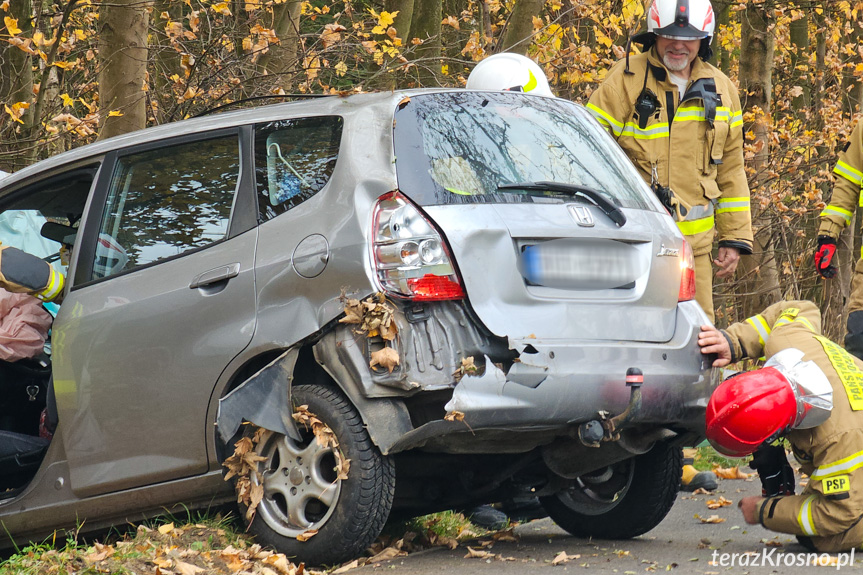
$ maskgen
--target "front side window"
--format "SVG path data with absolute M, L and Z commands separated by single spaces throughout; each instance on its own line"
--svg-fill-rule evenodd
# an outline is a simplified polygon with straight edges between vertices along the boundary
M 201 248 L 226 237 L 240 170 L 238 135 L 166 147 L 120 157 L 114 170 L 96 248 L 92 279 L 102 278 Z
M 289 210 L 308 200 L 325 186 L 333 172 L 338 155 L 342 131 L 342 118 L 335 116 L 316 117 L 282 120 L 258 126 L 255 133 L 255 158 L 260 214 L 261 220 L 268 220 Z

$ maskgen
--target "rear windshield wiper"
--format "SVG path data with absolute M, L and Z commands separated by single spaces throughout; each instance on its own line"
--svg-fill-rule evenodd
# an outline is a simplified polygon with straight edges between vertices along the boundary
M 566 194 L 582 196 L 590 200 L 605 213 L 618 227 L 622 227 L 626 222 L 626 218 L 621 210 L 601 193 L 589 187 L 573 184 L 544 181 L 536 182 L 520 182 L 498 185 L 497 190 L 515 190 L 548 192 L 557 192 Z

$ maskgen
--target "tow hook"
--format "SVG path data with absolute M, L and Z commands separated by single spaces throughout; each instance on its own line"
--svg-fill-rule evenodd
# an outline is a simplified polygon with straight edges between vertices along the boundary
M 579 440 L 587 447 L 599 447 L 601 441 L 618 441 L 620 437 L 620 430 L 627 426 L 639 413 L 641 409 L 642 399 L 641 385 L 643 384 L 643 372 L 638 368 L 632 367 L 626 371 L 626 386 L 630 388 L 630 400 L 626 409 L 616 417 L 606 418 L 606 412 L 600 412 L 600 419 L 591 420 L 581 424 L 578 429 Z

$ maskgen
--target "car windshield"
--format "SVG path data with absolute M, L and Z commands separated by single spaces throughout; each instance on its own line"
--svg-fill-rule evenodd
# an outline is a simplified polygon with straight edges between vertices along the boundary
M 498 186 L 516 183 L 549 181 L 592 188 L 605 196 L 616 205 L 629 208 L 651 209 L 644 197 L 650 190 L 615 143 L 581 106 L 559 99 L 534 97 L 506 92 L 499 93 L 455 91 L 420 95 L 401 101 L 395 117 L 394 138 L 397 174 L 400 190 L 422 205 L 466 203 L 498 203 L 585 200 L 553 191 L 541 193 L 515 188 L 501 190 Z

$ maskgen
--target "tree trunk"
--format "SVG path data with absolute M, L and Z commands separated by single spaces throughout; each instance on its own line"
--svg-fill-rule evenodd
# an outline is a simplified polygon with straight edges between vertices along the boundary
M 421 40 L 423 44 L 417 45 L 414 60 L 417 66 L 418 81 L 422 87 L 435 87 L 440 85 L 436 76 L 440 73 L 441 43 L 440 34 L 441 30 L 442 10 L 441 0 L 424 0 L 416 3 L 412 16 L 411 29 L 411 35 Z
M 793 86 L 799 86 L 802 90 L 801 94 L 793 98 L 793 109 L 801 113 L 801 120 L 809 116 L 809 107 L 811 99 L 811 88 L 806 76 L 808 68 L 808 58 L 810 51 L 809 34 L 809 22 L 808 13 L 804 8 L 802 17 L 792 22 L 789 27 L 790 39 L 793 48 L 790 53 L 792 66 L 791 75 Z
M 157 103 L 154 113 L 157 125 L 172 120 L 168 111 L 173 108 L 176 102 L 174 98 L 172 76 L 175 74 L 183 78 L 184 72 L 180 65 L 181 59 L 180 54 L 173 46 L 165 28 L 169 21 L 182 21 L 184 3 L 167 0 L 158 0 L 155 4 L 152 14 L 153 24 L 152 43 L 150 47 L 152 63 L 150 68 L 153 87 L 151 98 Z
M 414 0 L 385 0 L 385 10 L 391 13 L 398 12 L 394 20 L 393 26 L 397 32 L 397 36 L 401 38 L 403 46 L 408 46 L 412 33 L 411 24 L 414 11 Z
M 744 129 L 753 133 L 756 147 L 755 156 L 751 164 L 755 171 L 753 199 L 770 191 L 764 189 L 769 158 L 770 115 L 772 96 L 772 69 L 774 53 L 773 20 L 772 4 L 760 5 L 749 4 L 741 14 L 742 21 L 740 71 L 739 75 L 743 102 L 743 110 L 754 114 L 754 122 Z M 758 201 L 751 203 L 753 231 L 756 237 L 753 256 L 741 258 L 741 270 L 746 286 L 743 292 L 751 295 L 743 299 L 744 318 L 753 315 L 781 298 L 781 294 L 773 233 L 773 222 L 769 212 L 757 209 Z
M 731 56 L 728 50 L 724 49 L 720 44 L 719 39 L 719 33 L 722 27 L 727 26 L 730 22 L 729 2 L 713 0 L 712 4 L 715 12 L 716 20 L 715 30 L 711 46 L 714 53 L 714 60 L 722 72 L 729 76 L 731 67 Z
M 543 7 L 543 0 L 517 0 L 509 17 L 506 25 L 498 52 L 511 52 L 526 55 L 534 29 L 533 24 L 533 18 L 538 16 Z
M 136 0 L 115 0 L 110 4 L 103 4 L 100 10 L 99 29 L 99 54 L 101 69 L 99 76 L 99 93 L 101 113 L 101 125 L 99 140 L 141 129 L 146 126 L 146 95 L 143 88 L 146 79 L 148 15 L 145 5 Z M 109 116 L 112 111 L 119 111 L 122 115 Z
M 296 76 L 300 66 L 302 57 L 300 49 L 299 22 L 302 5 L 302 1 L 292 0 L 274 6 L 273 11 L 274 22 L 272 27 L 279 39 L 279 44 L 270 45 L 268 51 L 259 58 L 258 63 L 259 74 L 265 71 L 269 75 L 274 75 L 278 77 L 278 85 L 286 92 L 293 92 Z
M 33 87 L 32 56 L 19 48 L 8 43 L 4 40 L 0 44 L 0 60 L 3 70 L 0 80 L 0 99 L 9 106 L 19 102 L 31 102 L 33 98 Z M 7 17 L 17 20 L 17 27 L 22 31 L 17 35 L 24 38 L 32 38 L 31 13 L 31 0 L 11 0 Z M 4 21 L 0 20 L 0 37 L 8 38 L 10 34 L 6 28 Z M 32 110 L 27 110 L 21 118 L 28 126 L 31 122 Z

